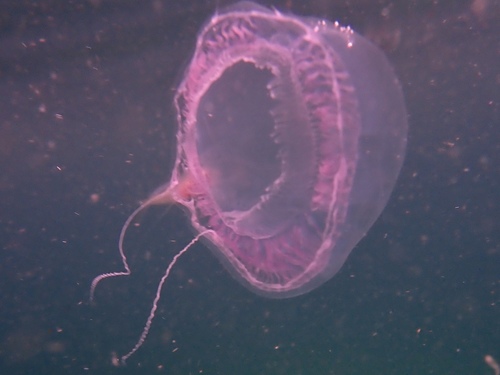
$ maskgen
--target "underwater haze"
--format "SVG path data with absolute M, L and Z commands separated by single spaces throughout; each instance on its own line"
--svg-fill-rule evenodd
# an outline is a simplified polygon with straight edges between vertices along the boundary
M 306 294 L 287 299 L 271 299 L 253 294 L 234 279 L 203 242 L 197 243 L 176 263 L 164 287 L 149 337 L 123 368 L 118 359 L 135 345 L 151 308 L 158 283 L 172 259 L 195 235 L 186 212 L 175 206 L 154 206 L 140 214 L 130 227 L 123 245 L 133 274 L 104 280 L 97 287 L 93 304 L 89 302 L 90 283 L 97 274 L 124 270 L 116 242 L 125 219 L 161 185 L 169 181 L 175 163 L 177 122 L 174 96 L 194 51 L 198 32 L 215 11 L 235 2 L 224 0 L 71 1 L 42 0 L 38 1 L 3 1 L 0 11 L 0 374 L 184 374 L 300 375 L 499 374 L 500 355 L 500 81 L 500 4 L 494 0 L 441 1 L 303 0 L 258 1 L 262 5 L 288 13 L 331 20 L 350 27 L 383 50 L 401 84 L 408 115 L 409 132 L 405 160 L 387 206 L 332 279 Z

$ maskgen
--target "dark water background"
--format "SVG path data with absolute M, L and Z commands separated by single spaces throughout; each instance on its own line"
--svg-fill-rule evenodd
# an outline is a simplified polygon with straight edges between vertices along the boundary
M 307 295 L 285 300 L 273 300 L 255 296 L 236 283 L 203 245 L 197 245 L 179 262 L 165 288 L 150 337 L 126 368 L 112 367 L 112 353 L 124 354 L 133 346 L 144 324 L 158 281 L 173 254 L 193 237 L 186 218 L 179 209 L 154 208 L 142 217 L 141 227 L 131 229 L 125 244 L 134 273 L 131 277 L 107 280 L 98 288 L 95 307 L 88 304 L 89 281 L 99 273 L 122 269 L 116 245 L 121 225 L 138 203 L 169 178 L 175 155 L 175 116 L 172 104 L 173 93 L 194 47 L 196 34 L 208 15 L 229 1 L 11 1 L 0 3 L 0 374 L 492 374 L 483 357 L 488 354 L 500 360 L 500 11 L 499 1 L 397 1 L 369 0 L 261 1 L 298 14 L 318 16 L 348 24 L 383 48 L 401 80 L 408 108 L 410 128 L 407 158 L 388 207 L 336 277 Z

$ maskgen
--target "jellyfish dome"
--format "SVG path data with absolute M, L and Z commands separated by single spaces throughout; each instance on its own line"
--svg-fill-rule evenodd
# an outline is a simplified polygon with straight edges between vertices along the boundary
M 175 103 L 178 112 L 177 159 L 171 181 L 176 201 L 188 209 L 193 227 L 199 232 L 210 230 L 205 236 L 209 246 L 233 275 L 252 291 L 262 295 L 279 298 L 294 296 L 310 291 L 337 273 L 353 248 L 366 233 L 386 205 L 403 162 L 407 135 L 407 117 L 400 85 L 387 59 L 379 49 L 352 30 L 324 20 L 286 15 L 245 1 L 225 9 L 208 21 L 199 34 L 194 54 L 176 94 Z

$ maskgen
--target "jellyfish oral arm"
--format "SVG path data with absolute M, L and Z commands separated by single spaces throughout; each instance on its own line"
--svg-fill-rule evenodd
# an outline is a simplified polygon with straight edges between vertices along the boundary
M 126 364 L 126 360 L 136 352 L 143 344 L 148 334 L 157 309 L 158 303 L 161 297 L 161 292 L 164 284 L 177 260 L 186 252 L 203 236 L 214 231 L 211 230 L 207 230 L 200 233 L 192 239 L 190 243 L 185 246 L 180 252 L 175 255 L 166 270 L 158 285 L 154 301 L 148 317 L 142 332 L 137 342 L 133 348 L 126 354 L 121 357 L 121 364 L 124 365 Z
M 127 230 L 131 223 L 139 212 L 151 205 L 168 201 L 167 197 L 171 194 L 167 190 L 152 197 L 133 212 L 126 221 L 121 231 L 119 239 L 119 251 L 125 271 L 104 273 L 94 278 L 91 284 L 90 293 L 90 302 L 94 301 L 96 286 L 103 280 L 111 277 L 124 276 L 129 276 L 131 272 L 123 247 L 124 238 Z M 177 260 L 185 253 L 203 236 L 214 232 L 209 229 L 200 233 L 196 236 L 178 253 L 172 259 L 158 285 L 155 297 L 148 317 L 143 330 L 135 346 L 126 354 L 120 358 L 120 364 L 125 365 L 127 359 L 135 353 L 143 344 L 148 334 L 157 309 L 158 303 L 160 299 L 163 286 Z
M 178 184 L 170 184 L 165 188 L 156 192 L 145 202 L 141 205 L 128 217 L 121 230 L 118 243 L 119 251 L 124 269 L 124 271 L 104 273 L 94 278 L 91 284 L 90 291 L 90 302 L 93 303 L 95 299 L 95 292 L 98 285 L 104 279 L 121 276 L 128 276 L 132 273 L 123 246 L 126 233 L 132 222 L 140 212 L 152 205 L 163 204 L 170 204 L 174 203 L 177 196 L 185 198 L 189 195 L 189 181 L 185 180 Z M 209 233 L 214 233 L 210 228 L 197 235 L 178 253 L 172 259 L 158 285 L 156 293 L 149 316 L 148 317 L 143 330 L 135 346 L 126 354 L 121 357 L 120 362 L 123 366 L 127 359 L 135 353 L 143 344 L 148 334 L 155 315 L 163 286 L 177 260 L 186 252 L 203 236 Z
M 134 211 L 128 218 L 122 228 L 119 239 L 119 250 L 122 261 L 125 271 L 116 272 L 104 273 L 94 278 L 91 284 L 90 291 L 90 302 L 93 303 L 94 301 L 95 291 L 98 284 L 103 280 L 112 277 L 123 276 L 127 276 L 131 274 L 131 270 L 128 264 L 127 258 L 124 252 L 123 248 L 123 244 L 124 238 L 130 224 L 139 213 L 151 204 L 149 200 Z

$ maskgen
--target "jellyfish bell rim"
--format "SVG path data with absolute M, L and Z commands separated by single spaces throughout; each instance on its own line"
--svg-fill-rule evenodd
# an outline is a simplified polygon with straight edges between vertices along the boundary
M 267 46 L 262 47 L 266 52 L 267 61 L 265 61 L 261 50 L 254 51 L 250 50 L 239 50 L 235 48 L 230 52 L 224 51 L 223 57 L 213 65 L 208 65 L 203 68 L 198 68 L 199 64 L 193 64 L 202 55 L 204 38 L 199 37 L 196 51 L 187 70 L 197 74 L 202 75 L 204 79 L 198 79 L 190 80 L 188 74 L 179 87 L 175 100 L 179 123 L 186 124 L 183 131 L 178 133 L 178 145 L 186 144 L 183 154 L 187 157 L 197 154 L 194 138 L 196 138 L 197 111 L 200 100 L 207 92 L 212 84 L 221 78 L 225 71 L 242 62 L 253 64 L 256 69 L 268 69 L 277 77 L 282 71 L 290 69 L 289 62 L 285 63 L 278 52 Z M 203 27 L 200 35 L 205 36 L 213 31 L 216 25 L 232 17 L 246 18 L 251 16 L 265 18 L 267 22 L 277 17 L 279 22 L 292 22 L 291 29 L 313 39 L 317 43 L 322 40 L 318 32 L 321 28 L 310 31 L 299 17 L 285 16 L 278 12 L 273 12 L 260 6 L 256 9 L 252 9 L 250 14 L 237 10 L 233 12 L 224 12 L 213 17 L 207 26 Z M 262 234 L 246 232 L 242 223 L 237 228 L 234 223 L 239 222 L 251 215 L 251 210 L 235 215 L 219 210 L 219 214 L 224 215 L 226 224 L 233 228 L 237 233 L 250 235 L 255 238 L 266 238 L 270 236 L 268 231 Z M 200 175 L 204 171 L 196 157 L 191 160 L 191 172 L 196 178 L 203 179 Z M 349 43 L 349 35 L 353 32 L 348 28 L 343 28 L 335 26 L 344 39 Z M 285 176 L 286 171 L 282 170 L 281 176 L 274 181 L 275 186 L 288 180 Z M 259 205 L 268 199 L 263 196 L 259 204 L 252 208 L 252 212 L 260 209 Z M 326 24 L 322 21 L 317 21 L 321 26 Z M 281 51 L 286 51 L 285 47 L 281 45 Z M 183 110 L 191 106 L 192 110 Z M 255 4 L 245 2 L 250 6 Z M 238 9 L 239 2 L 234 8 Z M 268 88 L 272 94 L 272 89 Z M 206 192 L 210 196 L 210 191 Z M 202 73 L 198 72 L 203 69 Z
M 241 283 L 256 294 L 277 298 L 290 297 L 308 292 L 331 278 L 342 266 L 352 249 L 363 237 L 381 213 L 391 194 L 404 159 L 408 127 L 406 111 L 401 87 L 386 57 L 377 47 L 348 27 L 342 27 L 335 23 L 309 17 L 300 17 L 286 15 L 246 2 L 246 6 L 251 8 L 251 15 L 257 17 L 261 15 L 268 18 L 276 17 L 276 22 L 290 20 L 304 28 L 309 28 L 307 35 L 313 35 L 329 46 L 333 54 L 338 56 L 347 69 L 353 84 L 360 109 L 361 133 L 358 144 L 364 154 L 359 154 L 360 164 L 354 176 L 353 189 L 349 196 L 353 203 L 349 205 L 344 223 L 338 224 L 337 231 L 341 233 L 334 244 L 329 244 L 332 248 L 330 259 L 321 271 L 299 285 L 267 284 L 257 286 L 254 280 L 243 275 L 238 262 L 229 249 L 221 249 L 221 240 L 214 234 L 209 234 L 204 242 L 208 242 L 212 251 Z M 190 89 L 186 86 L 187 74 L 186 78 L 180 85 L 176 98 L 180 131 L 178 135 L 178 161 L 175 172 L 183 173 L 183 167 L 196 178 L 196 170 L 190 170 L 189 152 L 196 152 L 195 148 L 188 150 L 183 148 L 186 137 L 192 136 L 189 131 L 196 132 L 196 110 L 191 115 L 192 129 L 182 129 L 183 114 L 179 100 L 186 100 L 185 91 Z M 201 47 L 204 33 L 215 25 L 224 17 L 249 16 L 236 5 L 216 14 L 202 29 L 197 44 L 197 52 Z M 379 168 L 384 161 L 390 164 L 390 172 L 376 171 L 376 186 L 367 188 L 362 187 L 370 184 L 372 173 L 370 167 Z M 192 202 L 179 202 L 186 205 L 191 213 L 192 225 L 199 231 L 207 228 L 198 223 L 193 216 L 196 208 Z M 373 60 L 383 79 L 367 71 L 366 60 Z M 388 95 L 387 101 L 368 97 L 379 91 L 381 95 Z M 220 78 L 227 67 L 219 68 L 218 76 L 205 87 L 210 87 L 214 81 Z M 348 222 L 353 217 L 361 222 L 360 228 L 356 228 Z M 255 62 L 255 58 L 247 56 L 234 61 L 248 61 Z M 386 115 L 391 125 L 389 129 L 383 129 Z M 187 69 L 189 70 L 196 59 L 196 51 Z M 369 213 L 367 218 L 358 218 L 367 209 Z M 372 90 L 366 90 L 362 85 L 368 85 Z M 390 151 L 379 151 L 386 146 Z M 355 231 L 355 235 L 343 232 Z M 200 97 L 208 90 L 204 88 Z M 256 63 L 256 67 L 263 66 Z

